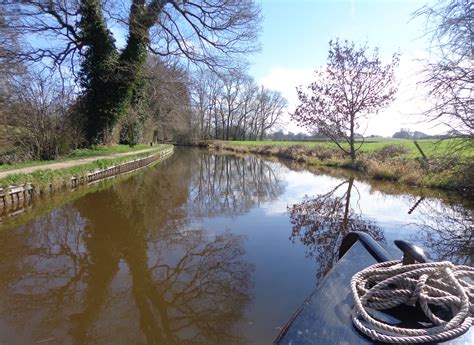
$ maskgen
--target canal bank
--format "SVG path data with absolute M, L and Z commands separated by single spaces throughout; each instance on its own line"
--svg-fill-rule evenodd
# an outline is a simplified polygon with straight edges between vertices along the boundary
M 73 161 L 65 163 L 51 164 L 47 169 L 34 167 L 28 168 L 33 171 L 29 173 L 25 172 L 16 173 L 14 170 L 0 180 L 0 207 L 4 213 L 25 206 L 35 198 L 53 193 L 74 190 L 80 186 L 89 185 L 105 179 L 112 178 L 126 173 L 130 173 L 134 171 L 159 162 L 173 154 L 173 146 L 169 145 L 162 145 L 153 149 L 144 150 L 133 154 L 129 153 L 107 157 L 101 157 L 97 159 L 93 159 Z

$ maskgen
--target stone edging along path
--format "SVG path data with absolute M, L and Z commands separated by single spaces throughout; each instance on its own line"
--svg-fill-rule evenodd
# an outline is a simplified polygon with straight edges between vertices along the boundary
M 152 155 L 136 159 L 102 169 L 90 172 L 82 176 L 72 176 L 70 184 L 66 180 L 62 187 L 66 187 L 70 189 L 74 189 L 80 185 L 87 185 L 109 178 L 134 171 L 147 166 L 155 161 L 162 160 L 170 156 L 173 152 L 173 146 L 171 148 L 157 152 Z M 46 192 L 42 190 L 37 191 L 31 183 L 27 183 L 19 186 L 11 186 L 5 189 L 0 188 L 0 207 L 5 209 L 10 206 L 19 206 L 34 198 L 36 195 Z M 48 169 L 55 170 L 67 168 L 78 165 L 86 164 L 96 160 L 109 159 L 155 151 L 156 148 L 124 153 L 76 160 L 67 162 L 53 163 L 49 165 L 32 167 L 12 170 L 7 172 L 11 174 L 22 172 L 23 173 L 28 173 L 40 170 L 44 170 Z M 3 176 L 0 173 L 0 178 L 10 175 Z

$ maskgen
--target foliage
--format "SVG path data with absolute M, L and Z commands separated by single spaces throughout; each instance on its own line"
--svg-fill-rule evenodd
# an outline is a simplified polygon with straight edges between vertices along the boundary
M 370 55 L 367 46 L 356 47 L 354 43 L 334 41 L 329 41 L 329 47 L 328 62 L 326 68 L 315 72 L 315 81 L 308 86 L 309 94 L 305 93 L 300 87 L 297 91 L 300 104 L 292 115 L 294 121 L 310 130 L 316 130 L 329 138 L 344 152 L 350 156 L 353 162 L 356 158 L 356 153 L 362 145 L 363 141 L 356 147 L 356 134 L 360 128 L 362 120 L 367 119 L 368 115 L 379 111 L 387 106 L 393 101 L 397 88 L 394 77 L 394 72 L 399 62 L 399 54 L 393 54 L 391 62 L 385 65 L 379 58 L 377 48 Z M 349 146 L 349 150 L 341 145 L 340 141 L 346 142 Z
M 111 131 L 119 116 L 124 113 L 128 91 L 119 86 L 120 78 L 117 72 L 119 55 L 116 49 L 112 34 L 108 29 L 102 14 L 102 10 L 100 2 L 96 0 L 88 0 L 80 2 L 79 11 L 81 18 L 78 23 L 79 33 L 84 47 L 82 55 L 81 68 L 79 75 L 79 84 L 82 89 L 82 95 L 80 103 L 81 109 L 85 117 L 84 124 L 87 139 L 90 144 L 107 142 Z
M 405 146 L 401 144 L 389 144 L 387 145 L 374 151 L 372 155 L 372 157 L 373 157 L 379 160 L 387 160 L 403 156 L 405 156 L 409 153 L 409 149 Z

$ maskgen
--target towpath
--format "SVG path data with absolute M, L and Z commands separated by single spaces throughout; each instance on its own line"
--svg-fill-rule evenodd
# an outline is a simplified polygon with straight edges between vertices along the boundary
M 121 153 L 117 153 L 90 157 L 70 160 L 63 161 L 59 162 L 28 167 L 16 169 L 0 172 L 0 179 L 1 179 L 13 174 L 24 173 L 31 173 L 35 171 L 42 170 L 48 170 L 46 169 L 55 170 L 62 169 L 80 165 L 90 163 L 97 160 L 107 159 L 111 159 L 121 157 L 133 155 L 154 151 L 156 151 L 159 146 L 157 146 L 146 149 Z

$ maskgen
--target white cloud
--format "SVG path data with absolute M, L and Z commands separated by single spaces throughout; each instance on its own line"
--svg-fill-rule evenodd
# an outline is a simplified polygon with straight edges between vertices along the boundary
M 305 86 L 311 83 L 315 71 L 311 69 L 299 69 L 277 68 L 272 68 L 268 74 L 259 80 L 258 83 L 272 90 L 275 90 L 281 92 L 288 102 L 288 112 L 290 113 L 294 112 L 298 103 L 296 88 L 300 86 L 306 87 Z M 304 129 L 298 126 L 290 120 L 290 116 L 286 114 L 283 120 L 286 124 L 283 129 L 286 131 L 290 131 L 295 133 L 302 132 L 306 132 Z

